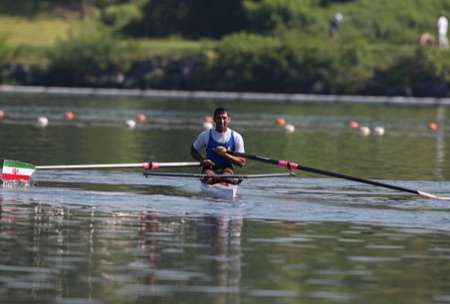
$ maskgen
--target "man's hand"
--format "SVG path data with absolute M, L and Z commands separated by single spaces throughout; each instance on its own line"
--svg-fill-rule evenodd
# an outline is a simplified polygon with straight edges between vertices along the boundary
M 213 167 L 215 164 L 214 162 L 209 159 L 204 159 L 202 162 L 203 169 L 204 168 L 209 169 L 213 169 Z
M 221 146 L 217 146 L 216 148 L 213 148 L 213 151 L 222 156 L 226 156 L 227 154 L 227 149 L 225 147 Z

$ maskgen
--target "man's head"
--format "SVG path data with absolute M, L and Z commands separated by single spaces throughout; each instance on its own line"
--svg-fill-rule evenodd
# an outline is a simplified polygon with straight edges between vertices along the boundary
M 222 107 L 220 107 L 214 110 L 214 119 L 216 131 L 220 132 L 224 132 L 227 131 L 228 125 L 230 123 L 231 119 L 226 109 Z

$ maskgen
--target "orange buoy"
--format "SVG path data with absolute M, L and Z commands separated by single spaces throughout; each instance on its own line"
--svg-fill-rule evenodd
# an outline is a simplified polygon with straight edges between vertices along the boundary
M 5 112 L 2 110 L 0 110 L 0 119 L 3 119 L 5 116 Z
M 433 131 L 436 131 L 438 128 L 438 124 L 435 122 L 430 122 L 427 124 L 427 128 Z
M 70 111 L 68 111 L 64 113 L 64 117 L 66 121 L 72 121 L 75 117 L 74 113 Z
M 146 121 L 146 117 L 145 115 L 141 113 L 141 114 L 136 115 L 136 120 L 140 122 L 142 122 Z
M 282 117 L 278 117 L 277 119 L 276 117 L 275 123 L 276 125 L 281 127 L 284 126 L 285 126 L 286 122 L 284 118 Z
M 352 120 L 348 122 L 349 129 L 350 128 L 355 129 L 359 127 L 359 123 L 356 121 Z

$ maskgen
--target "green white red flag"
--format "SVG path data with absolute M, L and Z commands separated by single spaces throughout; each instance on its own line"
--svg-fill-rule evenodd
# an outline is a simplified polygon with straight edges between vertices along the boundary
M 31 164 L 23 162 L 12 160 L 7 160 L 5 159 L 3 163 L 2 176 L 2 181 L 23 181 L 28 182 L 35 170 L 35 167 Z

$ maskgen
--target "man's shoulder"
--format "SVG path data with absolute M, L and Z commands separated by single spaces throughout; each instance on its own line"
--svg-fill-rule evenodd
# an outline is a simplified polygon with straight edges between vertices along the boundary
M 239 137 L 242 138 L 242 135 L 238 132 L 236 130 L 230 129 L 233 134 L 235 137 Z
M 202 137 L 209 136 L 210 130 L 211 129 L 209 129 L 202 131 L 198 136 L 198 137 Z

